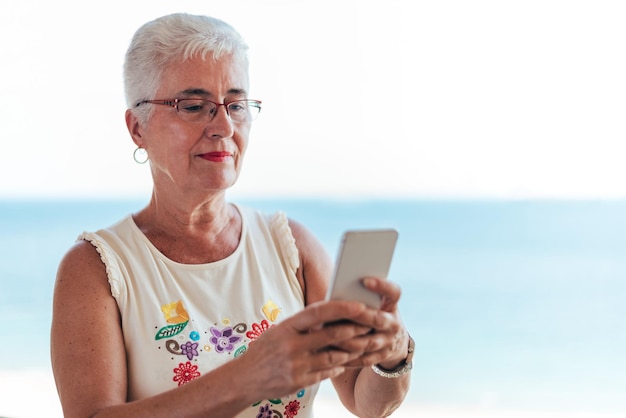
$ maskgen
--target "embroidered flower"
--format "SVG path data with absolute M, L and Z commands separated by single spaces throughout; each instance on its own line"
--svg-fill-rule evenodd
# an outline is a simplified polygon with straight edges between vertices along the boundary
M 292 418 L 297 415 L 300 408 L 300 402 L 295 400 L 290 402 L 289 403 L 285 408 L 285 418 Z
M 182 354 L 187 356 L 188 360 L 192 360 L 194 356 L 198 356 L 198 350 L 197 352 L 198 344 L 199 343 L 194 343 L 190 341 L 180 346 Z
M 199 366 L 195 365 L 192 365 L 189 361 L 185 363 L 179 363 L 179 367 L 173 369 L 175 375 L 173 379 L 180 386 L 193 380 L 201 375 L 201 373 L 197 371 Z
M 260 324 L 254 323 L 252 324 L 251 329 L 250 331 L 246 332 L 246 336 L 252 341 L 253 341 L 259 338 L 266 330 L 270 328 L 270 326 L 267 320 L 262 320 Z
M 267 319 L 273 322 L 275 322 L 281 310 L 276 304 L 276 303 L 271 300 L 268 300 L 264 306 L 262 307 L 262 311 Z
M 210 329 L 212 336 L 209 341 L 214 345 L 217 352 L 219 353 L 228 352 L 234 349 L 234 344 L 241 340 L 241 337 L 237 335 L 233 335 L 233 331 L 232 327 L 227 327 L 222 330 L 220 330 L 212 326 Z
M 189 316 L 181 301 L 180 301 L 162 305 L 160 310 L 163 312 L 165 319 L 168 324 L 160 329 L 155 336 L 155 340 L 159 340 L 175 336 L 181 333 L 185 328 L 189 322 Z
M 167 304 L 162 305 L 161 309 L 168 324 L 180 324 L 189 321 L 189 315 L 183 305 L 182 301 L 179 301 Z
M 269 403 L 267 403 L 259 408 L 259 412 L 256 417 L 257 418 L 271 418 L 272 416 L 272 412 L 271 407 Z

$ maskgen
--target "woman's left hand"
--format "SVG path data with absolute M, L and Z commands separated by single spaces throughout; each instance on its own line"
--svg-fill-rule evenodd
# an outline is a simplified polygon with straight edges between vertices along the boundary
M 372 331 L 368 334 L 342 342 L 340 348 L 347 351 L 354 352 L 360 351 L 364 353 L 346 366 L 357 367 L 364 367 L 377 364 L 386 369 L 394 369 L 406 359 L 409 335 L 401 320 L 398 309 L 398 304 L 401 294 L 401 289 L 393 282 L 373 277 L 363 279 L 363 285 L 369 290 L 381 295 L 381 309 L 366 309 L 359 317 L 351 319 L 360 324 L 368 326 Z

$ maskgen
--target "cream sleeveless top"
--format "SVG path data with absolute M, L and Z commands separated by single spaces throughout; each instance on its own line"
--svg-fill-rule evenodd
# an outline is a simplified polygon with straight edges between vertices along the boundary
M 304 294 L 295 274 L 299 264 L 298 252 L 285 214 L 281 212 L 269 216 L 251 209 L 237 206 L 242 218 L 241 240 L 235 251 L 226 258 L 213 263 L 188 265 L 175 262 L 164 256 L 138 228 L 131 216 L 108 228 L 92 233 L 82 233 L 79 238 L 90 242 L 98 251 L 105 266 L 112 294 L 119 306 L 127 356 L 129 401 L 145 398 L 180 386 L 245 353 L 247 347 L 268 328 L 304 308 Z M 270 418 L 275 416 L 304 418 L 313 416 L 312 402 L 320 385 L 313 385 L 283 398 L 260 399 L 236 416 Z M 239 379 L 247 379 L 244 372 Z

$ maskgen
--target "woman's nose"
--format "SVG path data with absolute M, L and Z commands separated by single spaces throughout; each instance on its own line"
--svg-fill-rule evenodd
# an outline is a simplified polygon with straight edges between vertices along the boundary
M 212 138 L 215 137 L 223 138 L 232 136 L 234 132 L 234 127 L 233 123 L 228 114 L 226 105 L 219 104 L 215 110 L 215 114 L 213 116 L 208 122 L 205 129 L 207 136 Z

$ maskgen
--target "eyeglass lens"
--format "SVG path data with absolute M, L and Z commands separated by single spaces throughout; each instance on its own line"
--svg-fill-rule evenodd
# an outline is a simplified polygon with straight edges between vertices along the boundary
M 218 107 L 224 105 L 201 99 L 180 99 L 176 107 L 181 118 L 191 122 L 205 122 L 214 118 L 218 111 Z M 233 101 L 225 105 L 231 121 L 239 123 L 253 121 L 260 112 L 260 106 L 258 102 L 249 100 Z

